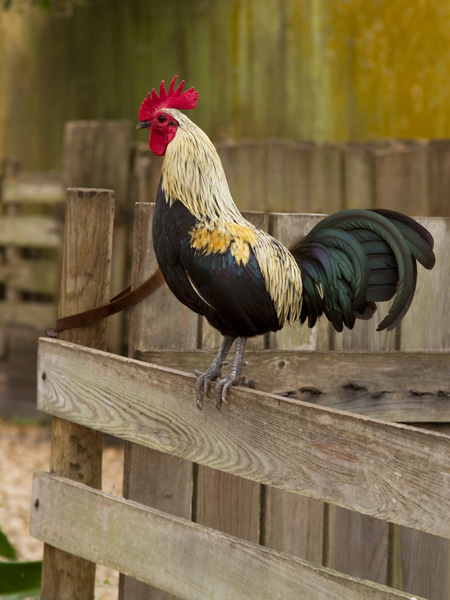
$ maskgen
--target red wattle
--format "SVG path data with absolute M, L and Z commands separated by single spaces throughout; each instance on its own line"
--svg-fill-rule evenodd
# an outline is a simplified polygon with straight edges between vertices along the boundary
M 166 132 L 162 132 L 152 127 L 151 132 L 149 143 L 150 148 L 157 156 L 161 156 L 165 154 L 166 148 L 169 140 L 167 140 Z

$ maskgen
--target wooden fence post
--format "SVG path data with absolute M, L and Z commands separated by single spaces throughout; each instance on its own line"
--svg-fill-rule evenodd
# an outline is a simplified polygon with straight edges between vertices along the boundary
M 115 224 L 113 240 L 113 269 L 111 275 L 111 290 L 113 296 L 126 286 L 126 273 L 128 238 L 133 209 L 129 202 L 130 163 L 132 122 L 128 120 L 91 120 L 87 121 L 70 121 L 66 123 L 64 134 L 64 180 L 66 187 L 108 188 L 115 191 Z M 108 350 L 121 354 L 124 347 L 124 321 L 123 313 L 112 316 L 109 321 Z
M 141 445 L 129 442 L 125 444 L 123 497 L 186 519 L 191 519 L 191 500 L 193 492 L 193 466 L 191 462 L 147 448 Z M 179 350 L 191 350 L 196 348 L 198 335 L 198 316 L 179 303 L 166 286 L 162 286 L 152 295 L 133 307 L 130 316 L 129 356 L 138 357 L 141 350 L 150 348 L 155 349 L 169 348 Z M 153 250 L 152 231 L 153 205 L 146 203 L 136 205 L 133 255 L 132 286 L 135 287 L 153 273 L 157 265 Z M 121 574 L 119 588 L 119 600 L 168 600 L 174 596 L 127 576 Z
M 110 190 L 73 188 L 67 190 L 65 232 L 59 312 L 60 317 L 92 308 L 108 301 L 109 295 L 114 207 L 114 192 Z M 58 418 L 54 418 L 52 433 L 51 471 L 57 474 L 96 488 L 101 488 L 102 433 Z M 95 564 L 45 544 L 44 555 L 41 600 L 90 600 L 94 599 Z M 106 349 L 106 322 L 103 320 L 87 326 L 61 332 L 60 339 L 102 350 Z

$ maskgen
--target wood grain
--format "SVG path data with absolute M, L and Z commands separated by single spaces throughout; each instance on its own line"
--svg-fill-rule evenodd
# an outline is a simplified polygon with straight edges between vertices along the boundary
M 430 272 L 420 268 L 416 294 L 410 309 L 401 324 L 401 349 L 409 351 L 420 351 L 448 352 L 450 348 L 450 328 L 448 324 L 448 316 L 450 312 L 450 262 L 449 258 L 450 238 L 450 218 L 419 218 L 420 223 L 426 227 L 434 237 L 435 243 L 436 265 Z
M 419 218 L 422 225 L 429 229 L 435 239 L 436 266 L 432 271 L 420 272 L 416 296 L 410 310 L 401 324 L 400 348 L 406 351 L 419 349 L 448 354 L 450 347 L 450 329 L 447 325 L 450 306 L 450 263 L 448 253 L 450 242 L 450 220 L 446 218 L 425 218 Z M 393 563 L 392 584 L 412 593 L 420 594 L 432 600 L 450 600 L 450 544 L 448 540 L 403 527 L 396 527 L 392 537 L 394 541 L 392 552 Z M 448 416 L 444 421 L 449 422 Z M 442 367 L 448 371 L 448 367 Z
M 130 315 L 130 337 L 129 344 L 133 351 L 156 349 L 191 350 L 197 347 L 198 327 L 198 317 L 175 298 L 166 285 L 159 288 L 149 297 L 145 299 L 133 308 Z M 133 286 L 141 283 L 152 274 L 157 267 L 156 258 L 153 251 L 152 232 L 152 223 L 154 204 L 140 203 L 136 205 L 133 253 L 134 261 L 132 271 Z
M 429 151 L 428 144 L 421 141 L 410 143 L 398 142 L 375 152 L 375 208 L 387 208 L 417 216 L 427 216 L 430 212 L 429 173 L 428 169 Z
M 301 325 L 298 322 L 291 325 L 287 325 L 280 331 L 276 333 L 269 333 L 269 344 L 271 348 L 275 348 L 280 347 L 284 349 L 310 350 L 329 349 L 330 339 L 330 334 L 329 323 L 323 319 L 312 329 Z M 269 233 L 278 240 L 282 242 L 286 247 L 290 247 L 293 243 L 306 234 L 322 219 L 324 215 L 279 214 L 273 213 L 270 216 Z
M 267 486 L 262 497 L 261 541 L 267 546 L 323 565 L 324 538 L 326 522 L 326 510 L 324 504 L 316 500 Z M 268 335 L 269 347 L 279 349 L 303 349 L 313 350 L 329 348 L 330 340 L 330 330 L 327 321 L 322 321 L 316 328 L 310 329 L 297 323 L 291 326 L 287 326 L 277 333 Z M 270 233 L 288 247 L 301 237 L 307 234 L 323 216 L 315 215 L 271 214 L 270 219 Z M 311 196 L 304 199 L 313 208 L 321 205 L 315 193 L 320 172 L 318 162 L 319 154 L 311 146 L 292 149 L 292 157 L 299 169 L 295 183 L 300 184 L 300 190 L 311 192 Z M 267 372 L 261 371 L 251 376 L 252 380 L 256 382 L 256 387 L 260 389 L 261 381 L 267 383 L 271 387 L 267 391 L 276 391 L 275 382 L 279 384 L 278 390 L 286 390 L 285 369 L 286 363 L 281 359 L 275 361 Z M 336 154 L 331 152 L 331 156 L 336 161 Z M 276 372 L 275 379 L 271 378 Z M 332 193 L 337 191 L 333 188 Z
M 134 443 L 132 439 L 125 447 L 124 474 L 124 493 L 125 497 L 184 518 L 192 518 L 192 500 L 194 485 L 194 468 L 191 462 Z M 198 316 L 181 305 L 164 285 L 148 298 L 132 309 L 130 318 L 129 355 L 134 356 L 138 348 L 143 347 L 157 348 L 171 347 L 178 350 L 193 349 L 197 347 L 198 331 Z M 132 282 L 133 288 L 151 275 L 156 268 L 156 259 L 153 252 L 152 231 L 152 223 L 154 204 L 136 204 L 132 274 Z M 167 592 L 154 589 L 129 577 L 121 576 L 119 597 L 128 600 L 171 600 Z
M 65 123 L 63 144 L 64 172 L 64 182 L 67 187 L 77 187 L 108 188 L 115 190 L 116 206 L 116 212 L 120 216 L 125 208 L 125 204 L 127 199 L 130 162 L 129 158 L 132 130 L 132 122 L 128 120 L 113 119 L 115 120 L 91 120 L 69 121 Z
M 258 542 L 260 538 L 260 529 L 261 511 L 260 507 L 261 487 L 258 483 L 240 478 L 233 475 L 198 465 L 195 484 L 196 494 L 194 499 L 195 509 L 194 517 L 197 522 L 249 541 Z M 205 319 L 201 318 L 202 323 L 201 336 L 201 348 L 210 349 L 209 363 L 217 351 L 222 337 L 219 332 L 210 326 Z M 243 216 L 259 228 L 268 231 L 269 217 L 268 213 L 244 211 Z M 266 340 L 266 336 L 258 336 L 248 341 L 248 348 L 263 350 Z M 210 364 L 195 364 L 194 360 L 189 372 L 199 369 L 205 371 Z M 234 348 L 232 348 L 229 355 L 231 359 Z
M 193 396 L 194 376 L 58 341 L 42 339 L 40 343 L 38 405 L 44 412 L 66 418 L 83 425 L 93 425 L 101 431 L 196 462 L 250 479 L 336 504 L 367 514 L 450 538 L 450 525 L 447 518 L 450 505 L 448 483 L 449 473 L 448 456 L 450 441 L 447 436 L 401 425 L 393 424 L 247 389 L 232 389 L 228 404 L 219 415 L 212 403 L 207 403 L 202 412 L 196 408 Z
M 246 376 L 254 382 L 257 390 L 278 393 L 316 404 L 395 422 L 414 423 L 448 423 L 450 419 L 450 354 L 438 352 L 377 352 L 373 353 L 351 352 L 301 352 L 279 349 L 245 353 L 248 364 L 245 368 Z M 196 368 L 205 369 L 212 358 L 212 353 L 196 351 L 192 352 L 150 351 L 137 354 L 138 359 L 191 373 Z M 314 388 L 321 392 L 315 395 Z
M 450 216 L 450 205 L 448 201 L 448 190 L 450 186 L 450 144 L 449 140 L 431 140 L 429 144 L 430 153 L 429 158 L 429 175 L 430 197 L 430 215 Z
M 63 254 L 59 316 L 65 316 L 104 304 L 109 298 L 110 271 L 114 208 L 114 192 L 107 190 L 92 190 L 72 188 L 67 191 L 64 253 Z M 52 472 L 84 483 L 93 487 L 101 488 L 102 435 L 91 422 L 91 428 L 55 417 L 52 428 L 51 465 Z M 47 544 L 44 549 L 42 584 L 42 598 L 48 600 L 92 600 L 94 596 L 95 565 L 75 556 L 70 555 Z M 106 349 L 107 337 L 106 321 L 104 320 L 88 326 L 62 332 L 60 338 L 96 348 Z
M 186 600 L 223 600 L 231 598 L 235 600 L 284 600 L 288 598 L 303 598 L 307 600 L 359 600 L 363 598 L 370 600 L 410 600 L 410 595 L 368 582 L 360 581 L 265 548 L 138 504 L 115 497 L 62 478 L 40 473 L 35 476 L 33 488 L 32 534 L 70 552 L 79 552 L 86 558 L 124 572 Z M 124 538 L 124 523 L 126 523 L 126 538 Z

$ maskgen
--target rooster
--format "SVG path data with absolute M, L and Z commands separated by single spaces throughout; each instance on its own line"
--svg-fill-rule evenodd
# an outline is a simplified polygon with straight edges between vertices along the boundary
M 267 233 L 255 227 L 241 215 L 232 198 L 220 159 L 209 137 L 180 110 L 196 108 L 199 94 L 192 88 L 183 92 L 184 80 L 177 88 L 175 75 L 167 92 L 163 80 L 158 94 L 153 88 L 140 107 L 137 129 L 150 128 L 149 146 L 156 155 L 164 157 L 153 222 L 153 242 L 158 263 L 171 292 L 187 307 L 206 318 L 223 336 L 219 351 L 205 373 L 196 371 L 196 399 L 199 409 L 210 390 L 211 382 L 216 380 L 215 399 L 218 408 L 225 402 L 230 386 L 249 383 L 242 374 L 246 338 L 280 330 L 285 324 L 299 321 L 313 327 L 320 316 L 325 315 L 338 332 L 354 326 L 355 319 L 371 319 L 376 309 L 376 303 L 394 298 L 390 311 L 378 326 L 378 330 L 390 330 L 397 326 L 407 312 L 415 292 L 418 260 L 427 270 L 434 266 L 433 239 L 427 230 L 411 218 L 389 210 L 343 210 L 325 218 L 289 250 Z M 229 375 L 222 373 L 222 366 L 234 341 L 235 351 Z

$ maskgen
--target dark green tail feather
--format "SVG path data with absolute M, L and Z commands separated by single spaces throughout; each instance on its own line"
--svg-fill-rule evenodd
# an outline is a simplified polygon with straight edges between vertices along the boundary
M 356 318 L 371 318 L 376 310 L 375 302 L 386 301 L 394 297 L 392 308 L 377 328 L 390 330 L 397 326 L 407 312 L 414 296 L 417 277 L 417 260 L 427 269 L 434 267 L 433 239 L 430 233 L 417 222 L 403 214 L 387 210 L 360 210 L 352 209 L 339 212 L 324 219 L 304 238 L 297 243 L 291 250 L 301 269 L 303 285 L 303 306 L 300 320 L 312 327 L 321 315 L 325 314 L 338 332 L 345 326 L 352 329 Z

